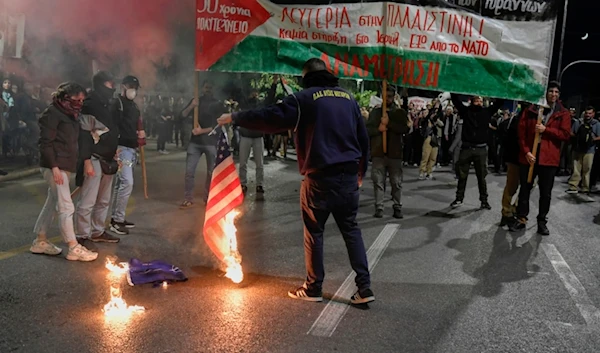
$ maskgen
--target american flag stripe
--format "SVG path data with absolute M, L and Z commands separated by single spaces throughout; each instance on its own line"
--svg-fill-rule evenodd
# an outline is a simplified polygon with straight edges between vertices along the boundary
M 211 180 L 203 230 L 205 241 L 214 254 L 221 260 L 230 254 L 230 246 L 228 238 L 225 232 L 226 227 L 225 220 L 225 216 L 243 203 L 243 195 L 239 178 L 233 159 L 230 153 L 225 133 L 220 135 L 217 145 L 217 157 Z

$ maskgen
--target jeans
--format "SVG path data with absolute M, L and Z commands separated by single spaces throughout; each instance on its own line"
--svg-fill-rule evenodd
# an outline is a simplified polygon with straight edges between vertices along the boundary
M 243 186 L 247 185 L 247 165 L 250 154 L 250 150 L 252 149 L 254 153 L 254 159 L 256 166 L 256 186 L 263 186 L 264 174 L 263 160 L 264 156 L 264 142 L 262 137 L 256 138 L 250 138 L 242 136 L 240 140 L 240 160 L 239 171 L 240 181 Z
M 306 176 L 302 182 L 300 198 L 304 228 L 305 265 L 307 273 L 306 284 L 309 288 L 321 290 L 324 277 L 323 250 L 323 235 L 326 222 L 331 212 L 333 216 L 345 242 L 352 268 L 356 274 L 355 280 L 357 287 L 361 290 L 370 288 L 370 278 L 366 253 L 361 232 L 356 220 L 359 204 L 359 195 L 357 165 L 347 169 L 342 168 L 334 173 L 322 174 L 317 173 Z
M 195 172 L 199 161 L 202 155 L 206 154 L 207 170 L 205 188 L 205 194 L 203 197 L 205 201 L 207 200 L 213 171 L 215 165 L 216 155 L 216 146 L 200 145 L 190 142 L 187 149 L 184 197 L 186 201 L 193 202 L 193 193 L 195 177 Z
M 590 176 L 594 159 L 594 153 L 589 153 L 573 152 L 573 160 L 574 164 L 572 174 L 569 180 L 569 189 L 574 190 L 578 190 L 580 182 L 582 182 L 582 187 L 581 191 L 584 193 L 588 193 L 590 190 Z
M 62 236 L 65 243 L 71 242 L 76 240 L 73 222 L 74 206 L 71 197 L 69 182 L 70 173 L 61 170 L 63 181 L 62 185 L 57 185 L 54 181 L 53 173 L 51 169 L 45 168 L 40 168 L 41 173 L 48 184 L 48 191 L 47 198 L 34 227 L 34 233 L 37 234 L 47 235 L 48 230 L 54 219 L 55 213 L 58 213 L 59 228 Z
M 547 222 L 547 215 L 550 209 L 551 197 L 552 189 L 554 184 L 554 180 L 558 167 L 546 166 L 540 166 L 536 164 L 534 168 L 532 183 L 528 183 L 527 181 L 530 165 L 520 165 L 520 187 L 518 204 L 517 209 L 517 217 L 526 220 L 529 213 L 529 207 L 530 193 L 533 186 L 533 182 L 537 175 L 540 195 L 539 206 L 539 213 L 537 217 L 538 224 Z
M 136 149 L 122 146 L 119 146 L 120 152 L 118 157 L 122 163 L 122 165 L 117 175 L 115 190 L 114 206 L 112 214 L 112 217 L 115 222 L 120 223 L 124 222 L 126 209 L 130 196 L 133 190 L 134 181 L 133 172 L 133 168 L 136 163 Z
M 401 209 L 402 174 L 403 174 L 401 159 L 393 159 L 386 157 L 372 157 L 372 163 L 371 174 L 374 186 L 375 206 L 376 210 L 383 210 L 384 206 L 384 188 L 386 176 L 388 171 L 392 190 L 393 209 Z
M 164 151 L 166 148 L 166 144 L 168 140 L 169 136 L 169 127 L 167 123 L 163 122 L 164 123 L 159 123 L 157 129 L 158 129 L 157 150 L 160 151 Z
M 80 190 L 80 197 L 76 211 L 77 237 L 83 238 L 87 238 L 99 236 L 105 232 L 105 224 L 108 213 L 110 203 L 113 179 L 114 175 L 106 175 L 102 173 L 100 162 L 97 158 L 92 157 L 91 162 L 94 168 L 95 176 L 89 176 L 86 175 Z
M 462 147 L 460 153 L 458 163 L 459 178 L 456 196 L 456 200 L 463 201 L 469 172 L 471 163 L 473 162 L 477 178 L 480 197 L 481 202 L 487 202 L 488 197 L 487 190 L 487 186 L 485 178 L 487 174 L 487 149 L 484 147 L 466 148 Z
M 511 163 L 507 163 L 508 170 L 507 168 L 506 184 L 503 192 L 502 203 L 502 217 L 513 217 L 516 211 L 515 209 L 515 205 L 512 204 L 512 200 L 519 186 L 520 173 L 520 169 L 519 165 Z

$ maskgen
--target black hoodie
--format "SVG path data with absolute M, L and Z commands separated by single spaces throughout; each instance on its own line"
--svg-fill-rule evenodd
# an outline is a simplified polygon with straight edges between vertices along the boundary
M 109 132 L 102 134 L 97 144 L 95 144 L 89 131 L 81 131 L 79 136 L 80 156 L 80 160 L 84 161 L 91 158 L 92 154 L 105 160 L 110 160 L 114 158 L 118 147 L 119 137 L 119 130 L 118 125 L 114 118 L 115 114 L 109 110 L 109 104 L 112 92 L 115 91 L 102 86 L 91 92 L 84 102 L 82 113 L 94 116 L 100 122 L 108 128 Z

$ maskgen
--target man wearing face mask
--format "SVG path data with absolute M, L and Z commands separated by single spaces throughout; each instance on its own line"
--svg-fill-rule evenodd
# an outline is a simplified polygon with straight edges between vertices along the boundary
M 456 94 L 451 94 L 452 101 L 463 121 L 461 136 L 462 143 L 459 157 L 457 165 L 459 178 L 455 201 L 450 204 L 452 208 L 460 207 L 463 203 L 466 186 L 471 163 L 473 162 L 477 178 L 481 204 L 480 208 L 490 210 L 491 207 L 488 202 L 487 186 L 485 178 L 487 174 L 487 148 L 489 128 L 491 123 L 492 117 L 497 110 L 494 106 L 501 106 L 502 101 L 488 107 L 483 107 L 483 100 L 481 96 L 476 96 L 472 97 L 470 106 L 466 107 Z
M 77 184 L 80 188 L 80 197 L 76 211 L 77 238 L 79 242 L 91 250 L 96 250 L 87 241 L 117 243 L 120 239 L 104 231 L 111 195 L 113 179 L 116 169 L 107 168 L 110 164 L 115 165 L 115 158 L 119 141 L 119 131 L 115 114 L 108 109 L 115 91 L 113 78 L 111 74 L 105 71 L 99 71 L 92 79 L 92 91 L 84 102 L 82 114 L 92 116 L 109 130 L 101 135 L 96 143 L 92 135 L 93 131 L 82 128 L 79 135 L 79 163 L 77 179 Z
M 111 110 L 115 114 L 118 125 L 119 134 L 118 159 L 121 163 L 121 167 L 117 177 L 114 205 L 111 222 L 110 230 L 120 235 L 129 234 L 129 229 L 136 227 L 133 223 L 126 221 L 125 216 L 126 207 L 133 188 L 134 181 L 133 174 L 133 167 L 136 163 L 136 150 L 139 146 L 138 139 L 145 138 L 145 130 L 138 130 L 138 125 L 141 114 L 139 109 L 134 100 L 140 87 L 139 80 L 134 76 L 126 76 L 122 82 L 121 94 L 111 105 Z
M 360 228 L 356 221 L 359 203 L 359 187 L 366 172 L 369 158 L 369 137 L 358 104 L 350 94 L 338 86 L 338 78 L 330 73 L 322 60 L 315 58 L 307 61 L 302 69 L 304 90 L 284 98 L 282 102 L 265 108 L 222 115 L 218 120 L 219 125 L 233 123 L 240 126 L 269 133 L 278 133 L 295 128 L 295 135 L 299 169 L 304 178 L 301 189 L 301 204 L 304 226 L 305 262 L 307 274 L 305 284 L 287 293 L 291 298 L 314 302 L 323 301 L 322 286 L 324 276 L 323 251 L 323 235 L 326 221 L 332 213 L 343 236 L 352 267 L 356 274 L 355 282 L 359 290 L 350 299 L 352 304 L 368 303 L 375 300 L 370 284 L 370 277 L 365 249 Z

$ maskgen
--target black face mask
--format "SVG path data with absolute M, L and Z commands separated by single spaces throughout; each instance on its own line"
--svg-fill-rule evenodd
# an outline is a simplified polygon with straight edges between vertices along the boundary
M 96 92 L 102 97 L 107 100 L 109 100 L 113 97 L 115 90 L 107 87 L 103 85 L 102 85 L 96 89 Z

